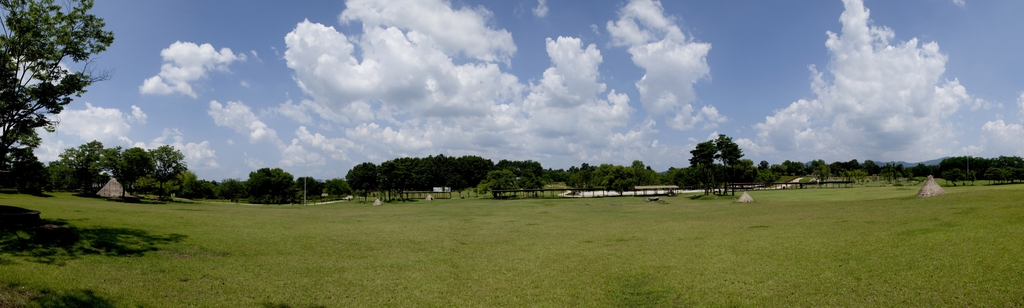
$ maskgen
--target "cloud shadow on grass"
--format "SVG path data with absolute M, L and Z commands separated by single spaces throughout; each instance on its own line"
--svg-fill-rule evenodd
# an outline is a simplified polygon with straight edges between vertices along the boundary
M 624 307 L 654 307 L 677 306 L 690 306 L 680 304 L 680 295 L 668 288 L 659 285 L 652 275 L 641 273 L 632 273 L 628 274 L 615 276 L 611 282 L 612 288 L 608 294 L 615 306 Z
M 154 235 L 140 229 L 93 227 L 86 228 L 73 226 L 62 220 L 43 220 L 39 223 L 27 226 L 0 226 L 0 255 L 10 255 L 24 258 L 30 261 L 39 263 L 61 265 L 65 262 L 86 255 L 125 256 L 136 256 L 159 249 L 160 245 L 180 242 L 187 237 L 180 234 Z

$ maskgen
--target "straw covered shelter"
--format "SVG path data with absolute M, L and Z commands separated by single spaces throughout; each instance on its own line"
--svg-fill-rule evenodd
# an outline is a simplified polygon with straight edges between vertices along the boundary
M 96 194 L 103 197 L 121 197 L 124 193 L 124 188 L 115 178 L 111 178 Z
M 738 202 L 743 203 L 747 203 L 754 202 L 754 200 L 745 190 L 743 193 L 737 201 Z
M 930 174 L 927 179 L 917 195 L 916 196 L 920 198 L 924 198 L 929 197 L 945 194 L 945 192 L 935 181 L 933 177 Z

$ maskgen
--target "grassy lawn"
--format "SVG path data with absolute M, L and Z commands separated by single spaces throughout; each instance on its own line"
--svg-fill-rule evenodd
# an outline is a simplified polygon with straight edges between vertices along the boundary
M 1024 185 L 946 187 L 947 194 L 927 199 L 914 198 L 918 187 L 870 187 L 752 192 L 755 204 L 737 204 L 728 197 L 690 199 L 684 195 L 647 203 L 641 198 L 511 200 L 465 199 L 399 202 L 377 207 L 357 202 L 310 206 L 258 206 L 212 203 L 127 204 L 61 194 L 49 198 L 0 194 L 0 204 L 36 209 L 53 224 L 45 229 L 1 231 L 0 236 L 0 307 L 21 305 L 62 306 L 73 304 L 160 307 L 199 306 L 281 307 L 342 306 L 871 306 L 1022 306 L 1024 297 Z

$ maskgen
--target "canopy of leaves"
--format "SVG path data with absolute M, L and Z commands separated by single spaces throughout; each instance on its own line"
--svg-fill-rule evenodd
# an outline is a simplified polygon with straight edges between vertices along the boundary
M 59 155 L 60 159 L 70 172 L 71 189 L 79 189 L 81 193 L 90 195 L 96 192 L 107 181 L 107 177 L 101 174 L 102 168 L 102 158 L 103 144 L 97 141 L 93 141 L 74 148 L 69 148 Z
M 105 26 L 104 20 L 88 13 L 93 5 L 93 0 L 72 0 L 62 1 L 63 5 L 55 4 L 55 0 L 2 0 L 0 4 L 0 22 L 3 26 L 3 31 L 0 35 L 0 160 L 7 160 L 7 153 L 13 148 L 38 146 L 38 140 L 34 128 L 44 127 L 52 131 L 59 120 L 55 117 L 46 116 L 59 114 L 74 96 L 80 96 L 91 83 L 107 78 L 106 74 L 93 74 L 89 63 L 94 55 L 103 51 L 113 42 L 113 33 L 102 30 Z M 71 70 L 66 64 L 74 64 L 79 70 Z
M 233 202 L 238 202 L 242 198 L 248 197 L 247 196 L 246 186 L 245 183 L 237 179 L 224 179 L 217 187 L 216 193 L 219 197 L 225 199 L 229 200 Z
M 295 193 L 293 176 L 279 168 L 262 168 L 249 174 L 249 178 L 246 182 L 250 203 L 284 204 L 295 202 Z
M 352 194 L 352 189 L 347 181 L 343 179 L 332 179 L 324 181 L 324 192 L 328 193 L 330 197 L 331 196 L 335 196 L 342 197 Z
M 173 147 L 168 145 L 164 145 L 150 151 L 150 155 L 153 161 L 153 170 L 152 174 L 155 179 L 161 183 L 161 188 L 164 183 L 173 179 L 183 172 L 187 170 L 187 165 L 184 159 L 184 155 Z

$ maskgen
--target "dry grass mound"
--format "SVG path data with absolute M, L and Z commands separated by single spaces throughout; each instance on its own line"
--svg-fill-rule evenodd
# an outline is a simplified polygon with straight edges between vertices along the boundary
M 746 192 L 745 191 L 737 201 L 738 202 L 743 203 L 747 203 L 754 202 L 754 199 Z
M 930 174 L 927 179 L 917 195 L 916 196 L 920 198 L 924 198 L 929 197 L 940 195 L 946 193 L 935 181 L 933 177 Z

